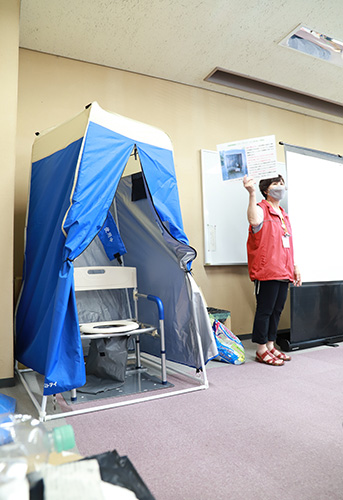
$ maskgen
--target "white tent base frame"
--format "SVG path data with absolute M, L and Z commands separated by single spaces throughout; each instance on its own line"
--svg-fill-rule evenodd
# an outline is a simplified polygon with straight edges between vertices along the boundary
M 56 403 L 56 396 L 42 396 L 40 404 L 37 396 L 27 380 L 26 375 L 29 373 L 37 373 L 30 369 L 20 369 L 16 366 L 16 372 L 22 384 L 38 413 L 39 420 L 43 422 L 73 416 L 130 405 L 188 393 L 208 389 L 209 387 L 205 366 L 202 355 L 202 365 L 201 370 L 194 375 L 190 373 L 188 367 L 174 363 L 167 362 L 167 373 L 181 375 L 183 378 L 191 380 L 193 382 L 191 386 L 186 388 L 171 390 L 170 386 L 161 386 L 160 390 L 169 389 L 168 392 L 163 393 L 159 390 L 157 394 L 120 401 L 101 404 L 98 403 L 91 407 L 55 413 L 50 413 L 47 411 L 48 405 L 48 398 L 52 398 L 54 407 Z M 147 365 L 154 367 L 159 366 L 159 361 L 152 356 L 142 354 L 142 361 Z M 72 397 L 74 393 L 72 390 Z

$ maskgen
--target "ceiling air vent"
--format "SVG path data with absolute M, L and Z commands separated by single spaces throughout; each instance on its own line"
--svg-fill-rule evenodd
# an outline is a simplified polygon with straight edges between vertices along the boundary
M 343 117 L 343 106 L 337 103 L 323 100 L 310 95 L 296 92 L 285 87 L 276 86 L 260 80 L 250 78 L 244 75 L 230 72 L 222 68 L 215 68 L 204 80 L 208 82 L 228 87 L 267 98 L 272 99 L 307 108 L 323 113 L 334 115 L 339 117 Z

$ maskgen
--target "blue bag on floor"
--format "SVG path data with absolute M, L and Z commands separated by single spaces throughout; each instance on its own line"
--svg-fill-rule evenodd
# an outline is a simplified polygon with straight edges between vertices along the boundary
M 14 414 L 16 406 L 16 400 L 9 396 L 0 393 L 0 443 L 1 445 L 6 443 L 10 440 L 10 436 L 9 431 L 6 427 L 6 423 L 11 421 L 11 414 Z
M 14 413 L 16 406 L 16 400 L 13 398 L 9 396 L 2 394 L 0 394 L 0 414 L 13 413 Z
M 212 327 L 218 351 L 218 355 L 221 361 L 237 365 L 241 364 L 245 362 L 245 351 L 241 341 L 227 328 L 220 322 L 215 319 Z

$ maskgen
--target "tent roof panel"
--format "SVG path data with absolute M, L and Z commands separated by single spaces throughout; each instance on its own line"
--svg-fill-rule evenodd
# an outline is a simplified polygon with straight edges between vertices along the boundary
M 97 102 L 93 102 L 91 106 L 84 110 L 73 118 L 57 126 L 44 130 L 36 137 L 32 151 L 32 161 L 33 163 L 54 153 L 63 149 L 80 138 L 84 137 L 89 120 L 93 122 L 132 140 L 172 151 L 173 149 L 171 141 L 167 134 L 158 128 L 143 123 L 102 109 Z
M 90 121 L 96 123 L 132 140 L 169 150 L 173 150 L 171 141 L 167 134 L 161 130 L 157 128 L 135 120 L 110 112 L 105 111 L 99 106 L 97 102 L 93 102 L 91 108 Z
M 36 137 L 32 150 L 32 163 L 36 162 L 50 155 L 67 147 L 67 146 L 83 137 L 85 133 L 89 119 L 90 110 L 89 108 L 84 110 L 73 118 L 61 124 L 43 131 Z

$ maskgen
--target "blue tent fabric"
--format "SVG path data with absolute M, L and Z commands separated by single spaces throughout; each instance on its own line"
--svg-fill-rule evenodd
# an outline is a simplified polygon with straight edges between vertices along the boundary
M 65 237 L 61 230 L 62 220 L 70 202 L 69 198 L 71 193 L 76 166 L 81 144 L 80 140 L 71 144 L 65 149 L 32 164 L 30 196 L 26 237 L 26 244 L 23 275 L 23 286 L 16 316 L 16 359 L 26 366 L 31 367 L 41 374 L 45 374 L 48 354 L 48 347 L 52 325 L 51 319 L 55 313 L 56 294 L 65 242 Z
M 62 264 L 57 287 L 52 318 L 50 341 L 48 345 L 46 370 L 45 372 L 44 395 L 54 394 L 77 387 L 84 385 L 86 381 L 85 375 L 83 354 L 78 323 L 78 317 L 74 290 L 73 265 L 68 261 Z
M 109 260 L 113 260 L 117 256 L 121 256 L 126 253 L 126 249 L 124 244 L 121 238 L 116 224 L 111 213 L 112 212 L 108 212 L 106 220 L 98 235 L 102 243 L 105 250 L 107 256 Z
M 177 185 L 176 181 L 172 151 L 167 150 L 151 146 L 141 145 L 138 142 L 137 147 L 141 161 L 144 174 L 148 184 L 155 207 L 160 217 L 163 222 L 168 222 L 169 230 L 174 238 L 184 243 L 189 244 L 188 239 L 184 232 Z
M 85 371 L 74 286 L 73 262 L 86 249 L 101 230 L 108 218 L 109 211 L 120 179 L 134 147 L 138 150 L 144 174 L 155 206 L 160 219 L 167 222 L 173 237 L 184 243 L 188 243 L 183 228 L 173 161 L 172 151 L 152 144 L 138 141 L 97 122 L 96 110 L 101 108 L 96 105 L 94 115 L 91 109 L 86 128 L 76 140 L 32 163 L 31 181 L 26 234 L 26 242 L 23 275 L 23 284 L 16 314 L 16 360 L 45 376 L 44 395 L 49 395 L 81 387 L 85 382 Z M 37 140 L 37 151 L 44 151 L 40 145 L 49 140 L 49 131 Z
M 67 235 L 65 258 L 73 260 L 87 247 L 101 228 L 105 221 L 119 181 L 134 146 L 134 140 L 128 140 L 123 136 L 94 123 L 90 123 L 86 135 L 75 188 L 72 203 L 63 227 Z

